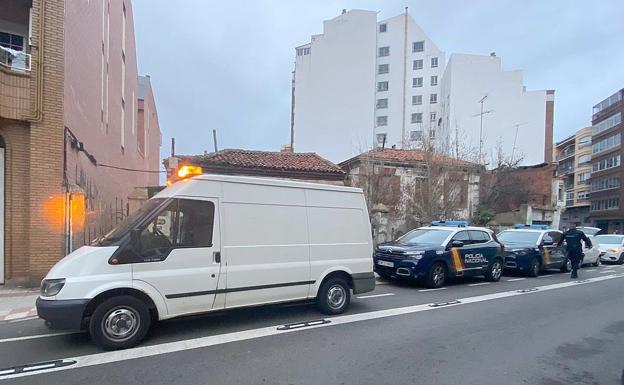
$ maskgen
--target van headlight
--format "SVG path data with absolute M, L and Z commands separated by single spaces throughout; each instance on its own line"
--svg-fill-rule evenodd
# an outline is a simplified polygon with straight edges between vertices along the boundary
M 59 279 L 45 279 L 42 281 L 40 290 L 41 296 L 48 297 L 57 295 L 64 286 L 66 280 L 63 278 Z

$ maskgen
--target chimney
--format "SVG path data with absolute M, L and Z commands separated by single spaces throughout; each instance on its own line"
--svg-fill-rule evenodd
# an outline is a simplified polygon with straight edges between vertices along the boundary
M 280 152 L 283 153 L 293 153 L 293 148 L 288 144 L 284 144 L 286 145 L 282 145 L 281 148 Z
M 492 51 L 490 54 L 491 57 L 496 57 L 496 52 Z
M 346 14 L 347 10 L 346 9 L 342 9 L 342 13 L 340 14 L 344 14 L 342 15 Z

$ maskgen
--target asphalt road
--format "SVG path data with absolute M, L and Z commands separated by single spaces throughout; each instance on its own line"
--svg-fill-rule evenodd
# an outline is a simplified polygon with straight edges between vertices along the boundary
M 454 282 L 443 290 L 427 290 L 412 284 L 381 281 L 376 290 L 353 299 L 351 309 L 343 316 L 324 318 L 309 304 L 292 304 L 244 309 L 159 323 L 141 347 L 120 352 L 103 352 L 93 345 L 84 333 L 51 335 L 40 319 L 0 325 L 0 381 L 9 384 L 351 384 L 534 384 L 548 385 L 569 384 L 623 384 L 624 350 L 624 266 L 603 266 L 581 270 L 581 281 L 571 281 L 568 275 L 554 273 L 537 278 L 505 276 L 497 283 L 487 283 L 480 279 L 466 279 Z M 69 365 L 55 369 L 33 364 L 63 359 Z M 13 379 L 8 367 L 21 366 L 26 374 Z M 301 326 L 301 322 L 324 319 L 327 323 Z M 294 328 L 283 330 L 287 324 L 295 324 Z

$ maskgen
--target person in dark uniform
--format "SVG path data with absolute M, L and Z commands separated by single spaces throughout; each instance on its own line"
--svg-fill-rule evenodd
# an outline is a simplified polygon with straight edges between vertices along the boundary
M 581 241 L 584 242 L 587 248 L 591 248 L 592 244 L 589 238 L 581 231 L 576 229 L 576 224 L 571 224 L 570 229 L 564 232 L 557 245 L 561 247 L 565 239 L 567 254 L 572 266 L 571 278 L 574 279 L 578 278 L 578 268 L 583 256 L 582 246 Z

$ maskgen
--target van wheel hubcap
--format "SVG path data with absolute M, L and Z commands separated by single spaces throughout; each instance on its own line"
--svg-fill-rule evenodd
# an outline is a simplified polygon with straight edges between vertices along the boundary
M 346 293 L 344 288 L 340 285 L 333 285 L 328 291 L 327 298 L 329 306 L 333 309 L 337 309 L 341 308 L 344 304 L 346 300 Z
M 123 342 L 133 337 L 138 331 L 140 324 L 140 319 L 136 310 L 130 307 L 125 306 L 123 307 L 117 307 L 109 311 L 104 318 L 102 324 L 102 331 L 108 338 L 117 342 Z

